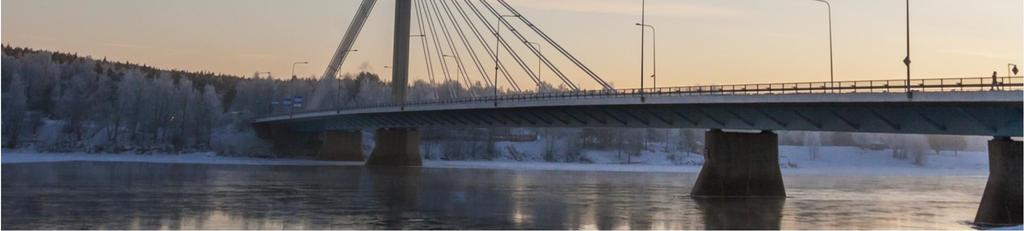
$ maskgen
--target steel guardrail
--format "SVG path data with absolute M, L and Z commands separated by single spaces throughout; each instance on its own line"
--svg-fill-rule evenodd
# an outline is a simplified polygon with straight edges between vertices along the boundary
M 911 79 L 909 89 L 905 79 L 875 80 L 861 80 L 825 82 L 762 83 L 758 84 L 703 85 L 695 86 L 647 88 L 642 89 L 638 88 L 607 90 L 591 90 L 508 94 L 496 96 L 489 96 L 411 101 L 402 104 L 386 103 L 338 108 L 279 112 L 256 118 L 257 119 L 294 115 L 299 114 L 350 110 L 374 108 L 450 104 L 477 102 L 510 102 L 553 99 L 638 97 L 645 96 L 683 96 L 706 95 L 761 95 L 784 94 L 838 94 L 861 93 L 900 93 L 909 91 L 916 92 L 968 92 L 1024 90 L 1024 76 L 1005 76 L 996 78 L 990 77 L 941 78 L 921 79 Z

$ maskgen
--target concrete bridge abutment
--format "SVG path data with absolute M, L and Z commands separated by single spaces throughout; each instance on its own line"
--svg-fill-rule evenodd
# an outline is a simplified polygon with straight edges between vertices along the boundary
M 419 150 L 420 138 L 420 131 L 414 128 L 381 128 L 376 131 L 375 138 L 375 147 L 369 159 L 366 163 L 367 165 L 390 166 L 422 166 L 422 161 Z
M 705 161 L 691 193 L 692 197 L 767 197 L 784 198 L 786 195 L 780 168 L 778 162 L 778 135 L 769 131 L 757 133 L 746 133 L 726 132 L 719 130 L 711 130 L 705 133 Z
M 1022 171 L 1022 154 L 1024 154 L 1024 146 L 1021 141 L 1016 141 L 1006 137 L 998 137 L 988 142 L 989 154 L 989 176 L 975 220 L 975 224 L 982 225 L 1014 225 L 1021 224 L 1024 219 L 1024 195 L 1022 185 L 1022 179 L 1024 175 Z
M 342 161 L 364 161 L 362 146 L 362 131 L 327 131 L 320 134 L 321 143 L 317 155 L 317 159 L 323 160 Z

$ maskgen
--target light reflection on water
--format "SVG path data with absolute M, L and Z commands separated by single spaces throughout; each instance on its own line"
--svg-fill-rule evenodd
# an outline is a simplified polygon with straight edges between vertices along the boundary
M 972 220 L 985 184 L 986 177 L 874 177 L 786 176 L 784 180 L 790 197 L 784 200 L 760 199 L 691 199 L 688 194 L 696 176 L 688 173 L 634 173 L 566 171 L 541 171 L 333 166 L 241 166 L 174 164 L 63 162 L 62 163 L 2 164 L 2 226 L 6 229 L 496 229 L 831 229 L 967 229 L 962 221 Z

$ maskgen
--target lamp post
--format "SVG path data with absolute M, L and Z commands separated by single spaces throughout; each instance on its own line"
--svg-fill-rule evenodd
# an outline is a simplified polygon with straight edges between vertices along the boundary
M 497 76 L 500 69 L 500 60 L 499 60 L 501 41 L 502 40 L 500 35 L 501 27 L 503 24 L 499 22 L 505 17 L 519 17 L 519 15 L 501 15 L 502 18 L 497 18 L 498 22 L 495 22 L 496 26 L 495 34 L 496 40 L 495 50 L 494 54 L 495 70 L 495 95 L 497 95 Z M 538 92 L 540 90 L 538 84 Z M 494 103 L 497 104 L 497 101 Z
M 464 72 L 461 72 L 462 68 L 461 67 L 462 64 L 458 57 L 459 56 L 444 54 L 442 54 L 442 57 L 447 58 L 453 58 L 457 63 L 457 68 L 459 68 L 457 71 L 457 72 L 459 76 L 456 78 L 457 82 L 461 82 L 459 78 L 463 77 Z M 466 86 L 468 89 L 470 83 L 465 83 L 468 85 Z
M 910 14 L 909 1 L 911 0 L 906 0 L 906 47 L 907 53 L 906 57 L 903 61 L 906 66 L 906 84 L 905 88 L 907 95 L 908 99 L 913 98 L 910 85 L 911 72 L 910 45 Z
M 815 0 L 815 1 L 823 3 L 826 5 L 828 13 L 829 40 L 829 46 L 830 68 L 830 88 L 834 93 L 834 64 L 833 45 L 833 41 L 832 18 L 832 14 L 831 5 L 828 0 Z
M 300 62 L 294 62 L 292 68 L 292 77 L 294 78 L 298 77 L 295 74 L 295 69 L 296 65 L 301 64 L 308 64 L 308 62 L 304 61 Z
M 657 57 L 656 52 L 657 48 L 656 43 L 656 31 L 654 26 L 646 24 L 638 23 L 635 25 L 650 28 L 652 32 L 652 56 L 653 72 L 651 76 L 653 85 L 652 84 L 652 88 L 657 88 L 656 79 L 657 63 L 656 59 Z
M 645 53 L 645 32 L 644 28 L 641 28 L 641 44 L 640 75 L 640 90 L 641 102 L 645 102 L 644 87 L 644 77 L 645 73 L 644 69 Z M 646 24 L 645 21 L 645 0 L 641 0 L 642 5 L 641 14 L 641 20 L 640 24 L 642 25 Z
M 541 62 L 540 57 L 538 57 L 537 74 L 538 80 L 541 76 Z M 539 54 L 541 51 L 541 46 L 539 43 L 533 42 L 527 42 L 530 44 L 536 47 Z

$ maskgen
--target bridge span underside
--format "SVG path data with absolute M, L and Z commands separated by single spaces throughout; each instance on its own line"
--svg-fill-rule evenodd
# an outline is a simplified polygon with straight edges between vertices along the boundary
M 917 92 L 911 97 L 904 93 L 788 94 L 738 95 L 646 95 L 642 100 L 639 95 L 577 96 L 506 98 L 500 101 L 481 99 L 412 103 L 401 106 L 380 106 L 304 113 L 263 118 L 252 122 L 259 136 L 274 142 L 275 152 L 316 153 L 323 159 L 363 160 L 363 152 L 361 143 L 362 131 L 376 129 L 375 148 L 366 163 L 372 165 L 417 166 L 421 165 L 418 127 L 607 127 L 638 128 L 692 128 L 709 129 L 705 136 L 705 162 L 691 195 L 699 197 L 786 197 L 778 162 L 778 137 L 773 131 L 785 130 L 919 134 L 973 135 L 996 137 L 989 143 L 990 175 L 975 222 L 981 224 L 1020 224 L 1024 218 L 1024 194 L 1022 190 L 1022 157 L 1024 144 L 1009 137 L 1022 137 L 1023 91 L 979 91 L 975 92 Z M 727 131 L 722 130 L 752 130 L 756 132 Z
M 491 102 L 483 101 L 437 105 L 411 105 L 403 107 L 388 107 L 319 112 L 265 119 L 256 123 L 284 123 L 294 132 L 312 132 L 410 127 L 592 127 L 733 129 L 738 130 L 779 130 L 966 135 L 1010 137 L 1022 136 L 1022 113 L 1021 92 L 1001 92 L 920 93 L 910 100 L 902 93 L 771 95 L 687 96 L 648 96 L 644 104 L 634 97 L 600 98 L 561 100 L 534 99 L 521 101 Z

